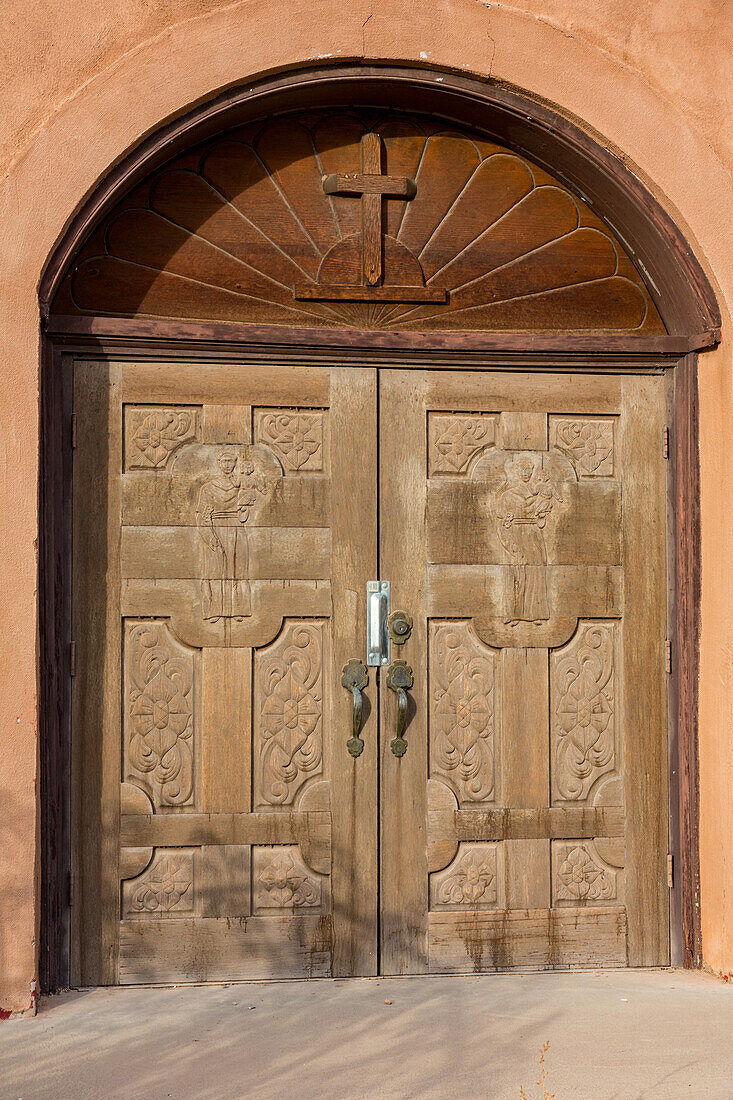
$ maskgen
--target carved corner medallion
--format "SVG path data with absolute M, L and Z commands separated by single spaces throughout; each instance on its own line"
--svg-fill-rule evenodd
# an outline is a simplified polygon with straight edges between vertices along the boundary
M 497 844 L 481 843 L 461 843 L 456 858 L 445 870 L 430 876 L 430 910 L 493 908 L 498 906 Z
M 487 449 L 495 445 L 497 417 L 493 414 L 482 413 L 474 414 L 428 412 L 428 475 L 466 475 L 473 460 Z
M 551 416 L 549 420 L 550 434 L 550 447 L 569 458 L 574 465 L 579 478 L 588 477 L 614 477 L 614 420 L 610 418 L 584 418 Z
M 277 456 L 286 474 L 321 473 L 326 469 L 327 429 L 328 415 L 325 409 L 256 409 L 255 414 L 255 441 L 266 446 Z
M 462 803 L 494 802 L 495 733 L 497 726 L 495 683 L 495 653 L 482 645 L 471 632 L 467 622 L 437 622 L 431 624 L 430 651 L 430 665 L 432 682 L 430 720 L 430 776 L 444 778 Z
M 157 848 L 149 865 L 138 877 L 123 882 L 123 918 L 155 917 L 176 917 L 193 915 L 195 911 L 195 850 L 180 848 Z
M 593 841 L 552 841 L 552 906 L 595 906 L 623 904 L 622 889 L 623 869 L 614 869 L 600 857 Z
M 156 810 L 171 808 L 195 808 L 195 791 L 196 708 L 195 689 L 197 654 L 174 638 L 163 621 L 137 622 L 127 620 L 125 624 L 125 657 L 124 696 L 125 702 L 124 781 L 137 785 L 149 796 Z
M 298 845 L 254 846 L 252 863 L 254 912 L 309 910 L 324 911 L 327 880 L 307 867 L 301 857 Z
M 154 406 L 138 406 L 126 405 L 125 410 L 125 470 L 167 471 L 176 452 L 187 443 L 195 442 L 198 437 L 199 409 L 193 408 Z

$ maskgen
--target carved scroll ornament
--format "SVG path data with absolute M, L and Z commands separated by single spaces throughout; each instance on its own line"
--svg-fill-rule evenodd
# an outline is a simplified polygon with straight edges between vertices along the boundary
M 323 683 L 323 627 L 321 623 L 290 622 L 286 624 L 279 638 L 269 647 L 256 655 L 259 715 L 255 743 L 257 767 L 257 801 L 259 805 L 280 805 L 291 804 L 304 781 L 322 772 Z
M 575 636 L 564 648 L 553 653 L 551 660 L 551 673 L 553 740 L 554 757 L 553 764 L 555 795 L 562 800 L 584 800 L 596 780 L 615 766 L 614 712 L 615 708 L 615 623 L 581 622 Z
M 495 659 L 493 652 L 482 646 L 470 632 L 467 623 L 450 623 L 437 624 L 431 638 L 430 664 L 433 681 L 430 748 L 431 774 L 445 777 L 457 792 L 461 801 L 476 802 L 492 801 L 494 796 L 494 741 L 495 719 L 494 669 Z
M 127 668 L 125 685 L 128 728 L 126 743 L 126 780 L 139 785 L 149 793 L 156 808 L 192 805 L 194 790 L 194 654 L 171 637 L 164 623 L 151 622 L 126 625 L 126 646 Z

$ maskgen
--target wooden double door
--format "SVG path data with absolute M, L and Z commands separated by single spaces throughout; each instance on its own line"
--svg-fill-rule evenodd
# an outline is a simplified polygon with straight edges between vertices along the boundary
M 665 473 L 662 452 L 666 383 L 661 375 L 387 369 L 342 366 L 78 360 L 74 367 L 74 581 L 72 974 L 75 983 L 96 984 L 662 964 L 668 961 Z M 401 756 L 394 753 L 401 697 L 387 686 L 387 667 L 369 667 L 362 692 L 343 686 L 343 667 L 367 659 L 367 583 L 388 580 L 392 605 L 413 620 L 408 639 L 387 655 L 412 669 Z

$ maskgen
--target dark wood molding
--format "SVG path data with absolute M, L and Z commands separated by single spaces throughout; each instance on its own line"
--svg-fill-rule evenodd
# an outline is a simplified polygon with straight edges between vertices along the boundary
M 451 73 L 383 66 L 334 66 L 288 72 L 229 90 L 173 120 L 138 145 L 112 169 L 77 212 L 46 265 L 38 288 L 42 310 L 46 310 L 80 245 L 104 215 L 141 178 L 188 147 L 236 125 L 305 107 L 316 108 L 356 105 L 414 110 L 473 127 L 539 164 L 584 198 L 622 241 L 633 242 L 633 257 L 670 333 L 689 335 L 718 330 L 722 322 L 712 286 L 684 236 L 657 200 L 623 162 L 568 119 L 518 93 Z
M 271 325 L 241 325 L 224 322 L 193 322 L 139 318 L 59 316 L 51 315 L 46 326 L 46 333 L 59 341 L 72 339 L 182 341 L 199 344 L 230 344 L 245 347 L 331 348 L 410 352 L 550 352 L 644 356 L 651 355 L 684 355 L 691 351 L 713 346 L 720 340 L 719 329 L 687 335 L 610 333 L 547 333 L 435 332 L 423 333 L 389 332 L 383 330 L 325 329 Z
M 64 379 L 62 349 L 45 340 L 41 390 L 41 434 L 39 507 L 39 695 L 41 844 L 40 988 L 48 993 L 68 985 L 68 935 L 70 868 L 69 836 L 71 682 L 69 675 L 71 596 L 71 392 Z
M 677 868 L 675 872 L 683 964 L 687 968 L 702 967 L 701 901 L 699 851 L 698 689 L 699 665 L 701 568 L 697 357 L 691 353 L 677 364 L 674 381 L 674 411 L 670 452 L 673 461 L 672 480 L 672 528 L 675 582 L 672 642 L 673 697 L 676 713 L 676 755 L 670 763 L 677 773 L 672 784 L 672 796 L 677 802 L 671 808 L 671 820 L 677 836 Z

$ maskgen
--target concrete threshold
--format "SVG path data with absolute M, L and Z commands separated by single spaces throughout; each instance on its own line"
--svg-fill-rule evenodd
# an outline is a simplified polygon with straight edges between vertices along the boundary
M 78 990 L 42 999 L 38 1018 L 0 1026 L 0 1099 L 7 1100 L 122 1098 L 126 1100 L 250 1098 L 331 1097 L 343 1100 L 488 1098 L 519 1100 L 522 1087 L 528 1100 L 639 1098 L 733 1098 L 733 988 L 708 975 L 669 969 L 281 981 Z M 540 1051 L 544 1047 L 545 1086 L 540 1083 Z

